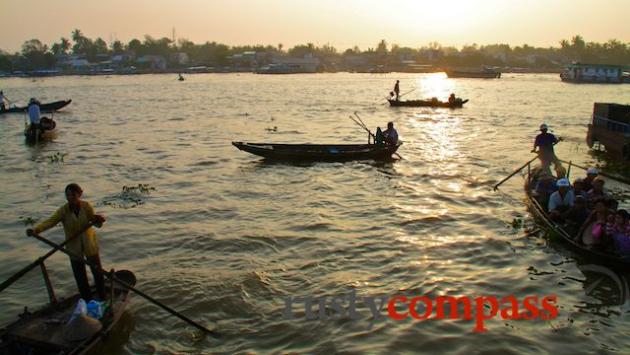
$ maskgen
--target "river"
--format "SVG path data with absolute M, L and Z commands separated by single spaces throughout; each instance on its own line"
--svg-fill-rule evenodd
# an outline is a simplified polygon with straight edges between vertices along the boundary
M 72 98 L 72 105 L 54 115 L 61 133 L 53 142 L 28 147 L 23 140 L 23 115 L 6 115 L 0 119 L 0 281 L 5 279 L 49 249 L 43 244 L 23 236 L 29 222 L 43 220 L 64 202 L 64 185 L 77 181 L 85 191 L 84 198 L 109 219 L 98 233 L 104 267 L 134 270 L 141 290 L 222 334 L 220 339 L 204 335 L 135 295 L 119 327 L 101 350 L 106 354 L 224 353 L 380 353 L 427 352 L 575 353 L 605 351 L 628 351 L 630 318 L 614 280 L 586 270 L 589 263 L 542 237 L 525 205 L 520 174 L 494 192 L 493 185 L 532 157 L 530 150 L 539 125 L 545 121 L 554 133 L 566 138 L 556 149 L 562 159 L 583 165 L 604 164 L 584 143 L 594 101 L 628 103 L 630 85 L 579 85 L 562 83 L 556 74 L 505 74 L 498 80 L 448 79 L 442 74 L 338 74 L 275 76 L 248 74 L 189 74 L 182 83 L 173 75 L 159 75 L 1 79 L 0 84 L 8 98 L 24 102 L 31 96 L 46 101 Z M 348 318 L 305 321 L 303 308 L 293 320 L 283 316 L 286 297 L 349 295 L 352 291 L 361 296 L 408 294 L 421 295 L 500 296 L 556 295 L 559 314 L 554 320 L 487 320 L 485 333 L 474 332 L 474 320 L 397 321 L 386 318 L 373 322 Z M 234 148 L 230 141 L 305 143 L 365 143 L 368 136 L 347 117 L 356 111 L 371 128 L 394 122 L 404 143 L 398 152 L 404 159 L 393 162 L 304 163 L 300 164 L 269 163 Z M 13 320 L 24 307 L 47 303 L 47 294 L 40 274 L 36 269 L 0 295 L 0 325 Z M 404 98 L 446 97 L 452 92 L 471 101 L 462 109 L 390 108 L 383 99 L 399 78 L 402 92 L 418 88 Z M 58 296 L 76 292 L 67 257 L 59 253 L 46 262 Z M 44 234 L 55 240 L 63 240 L 61 227 Z

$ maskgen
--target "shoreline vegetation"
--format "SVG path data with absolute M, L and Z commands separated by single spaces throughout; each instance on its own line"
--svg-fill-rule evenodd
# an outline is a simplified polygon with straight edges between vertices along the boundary
M 381 40 L 375 47 L 362 50 L 357 46 L 341 51 L 330 45 L 317 46 L 311 43 L 297 45 L 286 50 L 283 45 L 259 45 L 231 46 L 215 42 L 197 44 L 185 39 L 154 38 L 146 34 L 143 41 L 134 38 L 126 44 L 116 40 L 108 44 L 101 38 L 91 39 L 75 28 L 69 39 L 64 37 L 49 46 L 36 39 L 25 40 L 20 52 L 10 54 L 0 49 L 0 77 L 28 77 L 70 75 L 107 75 L 173 73 L 224 73 L 243 72 L 266 73 L 329 73 L 339 72 L 380 73 L 398 72 L 415 73 L 442 72 L 448 70 L 478 71 L 485 67 L 492 67 L 502 72 L 525 73 L 559 73 L 569 64 L 575 62 L 630 66 L 630 44 L 613 39 L 604 43 L 587 42 L 579 34 L 568 40 L 561 40 L 558 47 L 511 46 L 507 44 L 467 45 L 460 48 L 446 46 L 433 42 L 418 48 L 404 47 Z

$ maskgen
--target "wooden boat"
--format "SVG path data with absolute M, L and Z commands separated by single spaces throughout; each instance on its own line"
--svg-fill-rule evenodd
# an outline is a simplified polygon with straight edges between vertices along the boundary
M 338 161 L 361 160 L 387 160 L 396 152 L 402 143 L 395 146 L 388 145 L 380 146 L 372 144 L 282 144 L 260 143 L 232 142 L 232 144 L 240 150 L 269 159 L 282 160 L 321 161 Z
M 40 105 L 40 111 L 43 113 L 51 113 L 59 110 L 70 104 L 73 100 L 62 100 Z M 8 108 L 4 110 L 0 110 L 0 114 L 7 113 L 16 113 L 27 112 L 28 106 L 23 107 L 16 107 Z
M 433 107 L 456 108 L 460 108 L 469 101 L 468 99 L 464 100 L 458 99 L 452 103 L 447 101 L 431 100 L 412 100 L 400 101 L 388 99 L 389 103 L 391 107 Z
M 482 71 L 446 71 L 447 76 L 450 78 L 479 78 L 488 79 L 499 78 L 501 77 L 501 73 L 497 71 L 491 70 L 484 70 Z
M 57 137 L 58 130 L 55 123 L 52 129 L 42 130 L 37 130 L 32 129 L 30 124 L 27 124 L 25 127 L 24 133 L 26 141 L 32 143 L 51 140 Z M 35 135 L 38 134 L 38 136 Z
M 536 182 L 534 173 L 535 169 L 531 169 L 528 165 L 528 174 L 527 174 L 524 187 L 527 198 L 527 204 L 534 217 L 559 236 L 563 243 L 576 253 L 595 263 L 607 265 L 616 268 L 623 268 L 627 269 L 630 265 L 630 257 L 625 257 L 599 249 L 592 249 L 573 239 L 575 237 L 567 230 L 566 226 L 562 225 L 551 220 L 544 207 L 540 203 L 532 193 Z
M 35 312 L 30 312 L 27 307 L 18 320 L 10 324 L 0 331 L 0 354 L 4 355 L 37 354 L 83 354 L 95 348 L 117 324 L 130 300 L 130 295 L 128 290 L 114 283 L 107 282 L 106 284 L 109 294 L 106 302 L 111 304 L 101 320 L 102 327 L 100 331 L 83 340 L 77 341 L 67 341 L 63 334 L 66 323 L 70 317 L 80 297 L 78 294 L 51 304 Z M 136 284 L 136 277 L 131 271 L 125 270 L 115 271 L 115 277 L 132 286 Z

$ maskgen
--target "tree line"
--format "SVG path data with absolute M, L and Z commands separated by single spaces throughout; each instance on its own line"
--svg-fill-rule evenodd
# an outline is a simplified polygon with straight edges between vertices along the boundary
M 0 71 L 9 72 L 20 70 L 25 71 L 56 68 L 63 56 L 72 55 L 94 62 L 102 61 L 113 55 L 120 54 L 132 54 L 136 57 L 147 55 L 159 55 L 168 58 L 175 53 L 186 53 L 192 65 L 211 65 L 226 66 L 231 64 L 230 59 L 232 55 L 250 51 L 301 57 L 307 55 L 312 55 L 320 59 L 325 67 L 338 67 L 348 62 L 348 58 L 360 59 L 353 61 L 371 65 L 398 65 L 402 62 L 411 62 L 444 66 L 475 66 L 484 65 L 544 68 L 558 68 L 572 61 L 605 64 L 630 65 L 630 44 L 614 39 L 603 43 L 595 42 L 587 42 L 579 35 L 559 41 L 559 46 L 552 47 L 512 46 L 505 44 L 478 45 L 473 44 L 460 47 L 444 46 L 434 41 L 427 45 L 415 48 L 389 44 L 383 39 L 375 47 L 362 50 L 357 46 L 341 51 L 328 44 L 317 46 L 311 43 L 297 45 L 287 49 L 281 44 L 275 45 L 256 45 L 234 46 L 210 41 L 200 44 L 196 44 L 186 39 L 180 39 L 175 42 L 167 37 L 157 38 L 145 35 L 143 40 L 133 39 L 126 43 L 116 40 L 108 43 L 100 37 L 93 39 L 86 37 L 78 28 L 71 32 L 70 39 L 63 37 L 49 46 L 36 39 L 31 39 L 24 42 L 20 51 L 12 54 L 0 50 Z

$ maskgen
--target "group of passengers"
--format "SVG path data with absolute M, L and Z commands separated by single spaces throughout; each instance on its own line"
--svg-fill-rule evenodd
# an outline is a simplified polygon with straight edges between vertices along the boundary
M 630 256 L 630 215 L 625 209 L 618 209 L 618 202 L 605 191 L 605 180 L 599 176 L 599 171 L 592 167 L 588 169 L 585 177 L 575 179 L 572 184 L 566 176 L 566 171 L 556 156 L 553 148 L 560 140 L 548 131 L 548 126 L 544 124 L 540 126 L 541 133 L 536 138 L 534 145 L 534 152 L 537 147 L 542 166 L 534 174 L 535 178 L 531 182 L 535 182 L 534 193 L 541 206 L 545 207 L 550 218 L 555 222 L 564 224 L 566 230 L 575 236 L 575 241 L 590 247 L 616 252 L 626 256 Z M 557 178 L 552 175 L 551 169 L 553 163 Z

